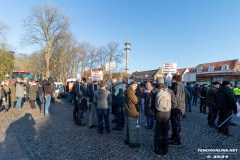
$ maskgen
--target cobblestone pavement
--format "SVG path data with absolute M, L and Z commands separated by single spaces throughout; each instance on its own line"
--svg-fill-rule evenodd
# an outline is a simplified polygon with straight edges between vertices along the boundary
M 100 159 L 129 159 L 133 160 L 138 159 L 144 160 L 153 159 L 164 159 L 163 157 L 156 157 L 151 152 L 153 145 L 153 130 L 149 130 L 144 127 L 146 118 L 142 117 L 141 138 L 141 147 L 136 149 L 131 149 L 123 143 L 124 139 L 123 135 L 123 131 L 113 131 L 109 134 L 98 134 L 96 129 L 89 129 L 88 126 L 76 126 L 72 120 L 73 105 L 67 104 L 61 99 L 51 104 L 50 109 L 51 116 L 46 116 L 39 113 L 39 109 L 31 109 L 29 104 L 25 104 L 22 110 L 10 109 L 9 112 L 0 112 L 0 160 L 8 159 L 10 160 L 17 159 L 26 160 L 24 159 L 37 160 L 60 160 L 67 159 L 71 160 Z M 231 126 L 230 131 L 235 135 L 231 137 L 227 137 L 219 133 L 214 129 L 208 127 L 206 120 L 207 116 L 206 114 L 200 114 L 198 107 L 193 106 L 193 112 L 187 114 L 187 118 L 183 119 L 182 126 L 183 146 L 180 148 L 169 146 L 169 157 L 165 159 L 178 160 L 211 159 L 230 159 L 235 160 L 240 159 L 240 151 L 233 153 L 224 153 L 224 154 L 209 152 L 202 153 L 197 149 L 240 149 L 240 118 L 233 117 L 232 121 L 237 123 L 237 127 Z M 88 121 L 88 113 L 84 113 L 84 122 Z

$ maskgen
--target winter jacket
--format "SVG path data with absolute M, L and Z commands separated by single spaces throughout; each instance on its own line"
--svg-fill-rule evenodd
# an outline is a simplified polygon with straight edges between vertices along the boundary
M 125 115 L 128 117 L 134 117 L 134 118 L 139 116 L 139 112 L 137 110 L 136 106 L 138 103 L 138 99 L 136 95 L 134 89 L 133 91 L 130 87 L 126 89 L 124 93 L 125 99 Z
M 25 92 L 24 88 L 23 83 L 19 82 L 21 83 L 16 83 L 16 97 L 24 97 L 24 92 Z
M 16 92 L 16 88 L 14 83 L 9 83 L 9 87 L 11 91 L 11 95 L 10 96 L 11 101 L 14 101 L 12 102 L 17 101 Z
M 125 85 L 120 81 L 118 81 L 113 85 L 112 92 L 112 104 L 115 105 L 123 105 L 124 103 L 124 93 L 126 89 Z
M 210 107 L 216 108 L 217 107 L 216 100 L 215 96 L 218 89 L 212 86 L 208 88 L 206 95 L 206 104 L 209 108 Z
M 173 83 L 172 84 L 171 89 L 176 97 L 177 105 L 176 109 L 177 108 L 180 109 L 183 115 L 185 112 L 185 95 L 184 86 L 182 82 L 175 82 Z
M 106 109 L 110 108 L 110 107 L 112 104 L 112 100 L 110 92 L 107 90 L 97 89 L 99 90 L 95 91 L 93 101 L 96 105 L 98 110 L 99 109 Z
M 29 90 L 29 94 L 30 100 L 36 100 L 37 96 L 37 85 L 35 84 L 31 84 Z
M 224 111 L 231 111 L 233 110 L 236 115 L 237 111 L 237 107 L 234 95 L 232 90 L 229 88 L 225 86 L 221 86 L 223 87 L 220 87 L 216 93 L 216 100 L 218 109 Z
M 52 84 L 48 81 L 44 81 L 43 84 L 43 91 L 45 96 L 48 95 L 46 96 L 51 96 L 53 93 L 51 85 Z

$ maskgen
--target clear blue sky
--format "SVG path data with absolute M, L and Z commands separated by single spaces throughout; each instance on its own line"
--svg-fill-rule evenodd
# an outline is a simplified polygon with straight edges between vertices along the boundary
M 21 40 L 24 35 L 23 20 L 31 14 L 31 7 L 41 4 L 48 3 L 56 5 L 70 18 L 72 23 L 71 29 L 76 39 L 80 42 L 87 41 L 96 46 L 101 46 L 113 41 L 120 43 L 123 49 L 127 33 L 131 43 L 130 60 L 130 72 L 155 69 L 159 68 L 163 63 L 170 62 L 174 62 L 178 63 L 178 68 L 193 67 L 201 63 L 205 63 L 239 58 L 240 48 L 240 0 L 234 0 L 153 0 L 149 1 L 143 0 L 54 0 L 47 1 L 41 0 L 36 1 L 30 0 L 2 0 L 0 7 L 0 22 L 7 24 L 10 28 L 8 32 L 7 40 L 17 53 L 21 52 L 31 52 L 33 49 L 21 45 Z M 125 66 L 125 61 L 123 61 L 123 66 Z

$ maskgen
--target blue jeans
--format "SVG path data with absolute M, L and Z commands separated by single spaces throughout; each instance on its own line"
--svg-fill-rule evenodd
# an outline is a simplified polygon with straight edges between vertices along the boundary
M 147 117 L 146 115 L 147 122 L 147 126 L 152 127 L 154 122 L 153 117 L 153 115 L 148 115 Z
M 21 105 L 23 97 L 17 97 L 17 104 L 16 105 L 17 109 L 21 109 Z
M 7 104 L 3 106 L 6 108 L 4 109 L 8 109 L 9 107 L 9 105 Z
M 51 100 L 51 95 L 45 95 L 45 114 L 48 115 L 49 114 L 49 110 L 48 112 L 50 104 Z
M 192 96 L 190 96 L 189 101 L 187 106 L 189 107 L 187 108 L 189 112 L 190 111 L 191 113 L 192 109 L 192 98 L 193 100 Z M 186 111 L 187 113 L 187 110 Z
M 105 122 L 106 131 L 110 131 L 109 124 L 109 116 L 110 110 L 108 109 L 97 109 L 98 117 L 98 128 L 101 132 L 103 129 L 103 117 Z

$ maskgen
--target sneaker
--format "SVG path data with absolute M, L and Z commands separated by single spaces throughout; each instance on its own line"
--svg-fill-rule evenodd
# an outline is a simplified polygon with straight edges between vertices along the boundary
M 129 147 L 132 148 L 136 148 L 140 147 L 140 144 L 139 143 L 135 143 L 133 144 L 129 143 Z
M 168 154 L 166 154 L 162 156 L 164 157 L 162 158 L 168 158 Z
M 238 125 L 232 122 L 230 122 L 229 125 L 234 126 Z
M 227 132 L 223 132 L 223 135 L 228 136 L 233 136 L 231 133 Z
M 181 143 L 180 143 L 176 141 L 172 141 L 168 144 L 171 146 L 181 147 Z
M 96 126 L 97 125 L 93 125 L 89 126 L 89 129 L 95 128 Z
M 152 152 L 151 150 L 152 154 L 158 157 L 160 157 L 161 154 L 154 153 L 156 152 L 152 150 Z

